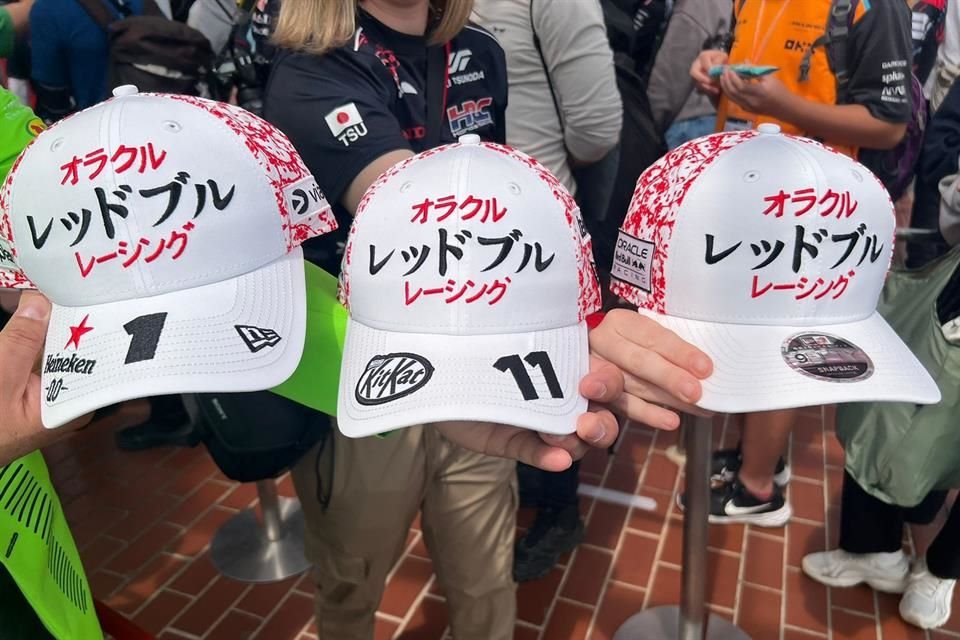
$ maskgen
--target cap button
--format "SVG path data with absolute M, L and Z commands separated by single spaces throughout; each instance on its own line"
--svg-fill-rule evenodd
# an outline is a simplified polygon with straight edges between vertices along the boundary
M 112 94 L 114 97 L 118 97 L 134 95 L 138 94 L 139 92 L 138 88 L 134 85 L 129 84 L 119 86 L 112 90 Z
M 476 134 L 466 134 L 459 137 L 460 144 L 476 145 L 480 144 L 481 140 L 480 136 Z
M 758 131 L 763 134 L 778 134 L 782 132 L 780 126 L 775 123 L 761 123 L 757 128 Z

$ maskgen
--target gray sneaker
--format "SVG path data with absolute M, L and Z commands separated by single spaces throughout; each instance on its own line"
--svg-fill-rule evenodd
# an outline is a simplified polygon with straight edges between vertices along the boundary
M 858 554 L 850 553 L 841 549 L 809 554 L 802 559 L 802 570 L 811 578 L 825 585 L 841 588 L 850 587 L 865 583 L 877 591 L 889 593 L 903 593 L 907 586 L 910 569 L 909 559 L 903 552 Z

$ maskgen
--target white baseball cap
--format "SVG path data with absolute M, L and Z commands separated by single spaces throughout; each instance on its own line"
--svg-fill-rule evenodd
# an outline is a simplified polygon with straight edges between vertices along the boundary
M 0 193 L 0 260 L 0 286 L 39 289 L 54 303 L 42 366 L 42 419 L 51 429 L 98 408 L 132 398 L 188 392 L 266 390 L 286 379 L 298 365 L 304 344 L 306 310 L 302 242 L 337 227 L 329 205 L 289 140 L 270 124 L 237 107 L 192 97 L 136 93 L 136 87 L 124 86 L 114 91 L 115 97 L 64 120 L 42 133 L 19 158 Z
M 414 425 L 451 420 L 492 422 L 559 434 L 575 432 L 577 418 L 587 407 L 577 388 L 589 365 L 585 317 L 600 307 L 600 296 L 587 235 L 575 202 L 554 176 L 530 157 L 507 147 L 481 142 L 477 135 L 466 135 L 457 143 L 422 153 L 396 165 L 371 186 L 360 203 L 346 247 L 340 294 L 349 312 L 338 399 L 338 426 L 346 436 L 360 437 Z
M 930 375 L 875 310 L 892 257 L 895 229 L 894 207 L 883 185 L 863 165 L 812 140 L 783 134 L 775 124 L 763 124 L 755 131 L 720 133 L 689 142 L 657 161 L 640 178 L 617 242 L 612 290 L 710 356 L 716 368 L 704 384 L 700 407 L 721 412 L 746 412 L 855 401 L 939 402 L 940 394 Z

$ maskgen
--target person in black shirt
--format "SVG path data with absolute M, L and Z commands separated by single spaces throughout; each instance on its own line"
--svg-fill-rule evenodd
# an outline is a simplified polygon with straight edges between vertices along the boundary
M 516 458 L 549 471 L 562 471 L 589 446 L 606 447 L 615 439 L 618 427 L 610 414 L 602 412 L 582 415 L 576 436 L 561 439 L 497 425 L 443 423 L 400 431 L 384 438 L 347 439 L 334 428 L 331 440 L 308 453 L 292 472 L 306 515 L 307 553 L 316 566 L 318 628 L 320 637 L 344 640 L 373 638 L 374 617 L 386 577 L 406 545 L 409 525 L 421 510 L 423 535 L 450 607 L 450 627 L 457 640 L 493 640 L 513 638 L 516 607 L 511 573 L 517 500 L 514 464 L 488 455 Z M 287 134 L 335 208 L 340 230 L 304 245 L 306 259 L 339 274 L 344 242 L 353 215 L 366 189 L 390 166 L 428 147 L 428 138 L 442 145 L 470 132 L 488 141 L 503 143 L 507 87 L 504 51 L 488 32 L 466 23 L 473 3 L 468 0 L 350 0 L 282 0 L 274 41 L 278 47 L 265 96 L 265 117 Z M 700 396 L 699 382 L 712 370 L 707 357 L 665 329 L 633 312 L 612 311 L 591 334 L 591 348 L 597 356 L 579 391 L 590 399 L 609 402 L 634 420 L 660 428 L 677 428 L 680 418 L 661 404 L 684 408 Z M 426 131 L 427 55 L 441 45 L 447 58 L 442 130 Z M 618 388 L 617 374 L 623 378 L 625 389 Z
M 513 538 L 516 524 L 515 463 L 465 450 L 442 438 L 437 430 L 423 427 L 400 431 L 385 438 L 349 439 L 333 429 L 332 446 L 319 447 L 304 457 L 293 473 L 307 520 L 308 553 L 317 566 L 317 622 L 321 638 L 370 639 L 386 576 L 407 544 L 407 531 L 418 510 L 422 510 L 424 536 L 449 604 L 451 628 L 458 639 L 505 640 L 513 637 L 516 605 L 512 568 Z M 347 43 L 334 46 L 332 13 L 354 4 L 340 1 L 284 0 L 275 34 L 279 45 L 266 93 L 265 116 L 290 137 L 335 209 L 339 230 L 305 244 L 305 257 L 332 273 L 339 273 L 343 248 L 357 203 L 372 179 L 395 162 L 427 148 L 426 113 L 428 39 L 423 36 L 429 19 L 426 2 L 416 8 L 379 1 L 360 4 Z M 489 141 L 504 143 L 507 84 L 504 52 L 490 34 L 471 25 L 455 29 L 466 21 L 471 2 L 450 0 L 434 32 L 446 50 L 444 60 L 448 63 L 443 130 L 429 137 L 446 144 L 469 132 Z M 330 496 L 326 509 L 314 498 L 325 482 Z M 351 113 L 347 123 L 336 119 L 335 114 Z
M 333 273 L 339 273 L 344 241 L 350 226 L 353 208 L 365 189 L 351 189 L 351 185 L 366 167 L 386 154 L 388 160 L 377 163 L 375 176 L 401 158 L 426 150 L 426 42 L 423 36 L 412 36 L 386 26 L 361 8 L 357 20 L 358 27 L 352 41 L 321 56 L 305 51 L 288 50 L 277 53 L 267 91 L 269 98 L 266 116 L 292 139 L 336 210 L 339 230 L 308 242 L 305 247 L 306 258 Z M 505 144 L 505 112 L 507 100 L 506 55 L 490 33 L 469 24 L 446 44 L 449 62 L 445 112 L 456 114 L 440 132 L 439 143 L 452 143 L 460 136 L 472 132 L 489 141 Z M 360 119 L 342 131 L 324 120 L 327 115 L 353 106 Z M 284 13 L 280 17 L 278 41 L 283 44 Z M 299 4 L 285 0 L 282 6 Z

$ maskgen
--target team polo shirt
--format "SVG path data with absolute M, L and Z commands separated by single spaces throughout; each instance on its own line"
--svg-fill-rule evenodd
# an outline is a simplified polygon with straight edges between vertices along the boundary
M 427 39 L 394 31 L 360 9 L 357 30 L 349 43 L 321 56 L 300 52 L 278 51 L 266 92 L 265 116 L 289 137 L 334 208 L 340 228 L 334 233 L 310 240 L 304 246 L 305 258 L 334 274 L 339 273 L 343 249 L 351 219 L 339 201 L 356 176 L 375 159 L 391 151 L 407 149 L 416 153 L 425 150 L 427 114 L 426 91 Z M 464 134 L 473 133 L 490 142 L 504 143 L 507 84 L 505 53 L 492 35 L 470 24 L 447 45 L 446 89 L 440 142 L 449 144 Z

